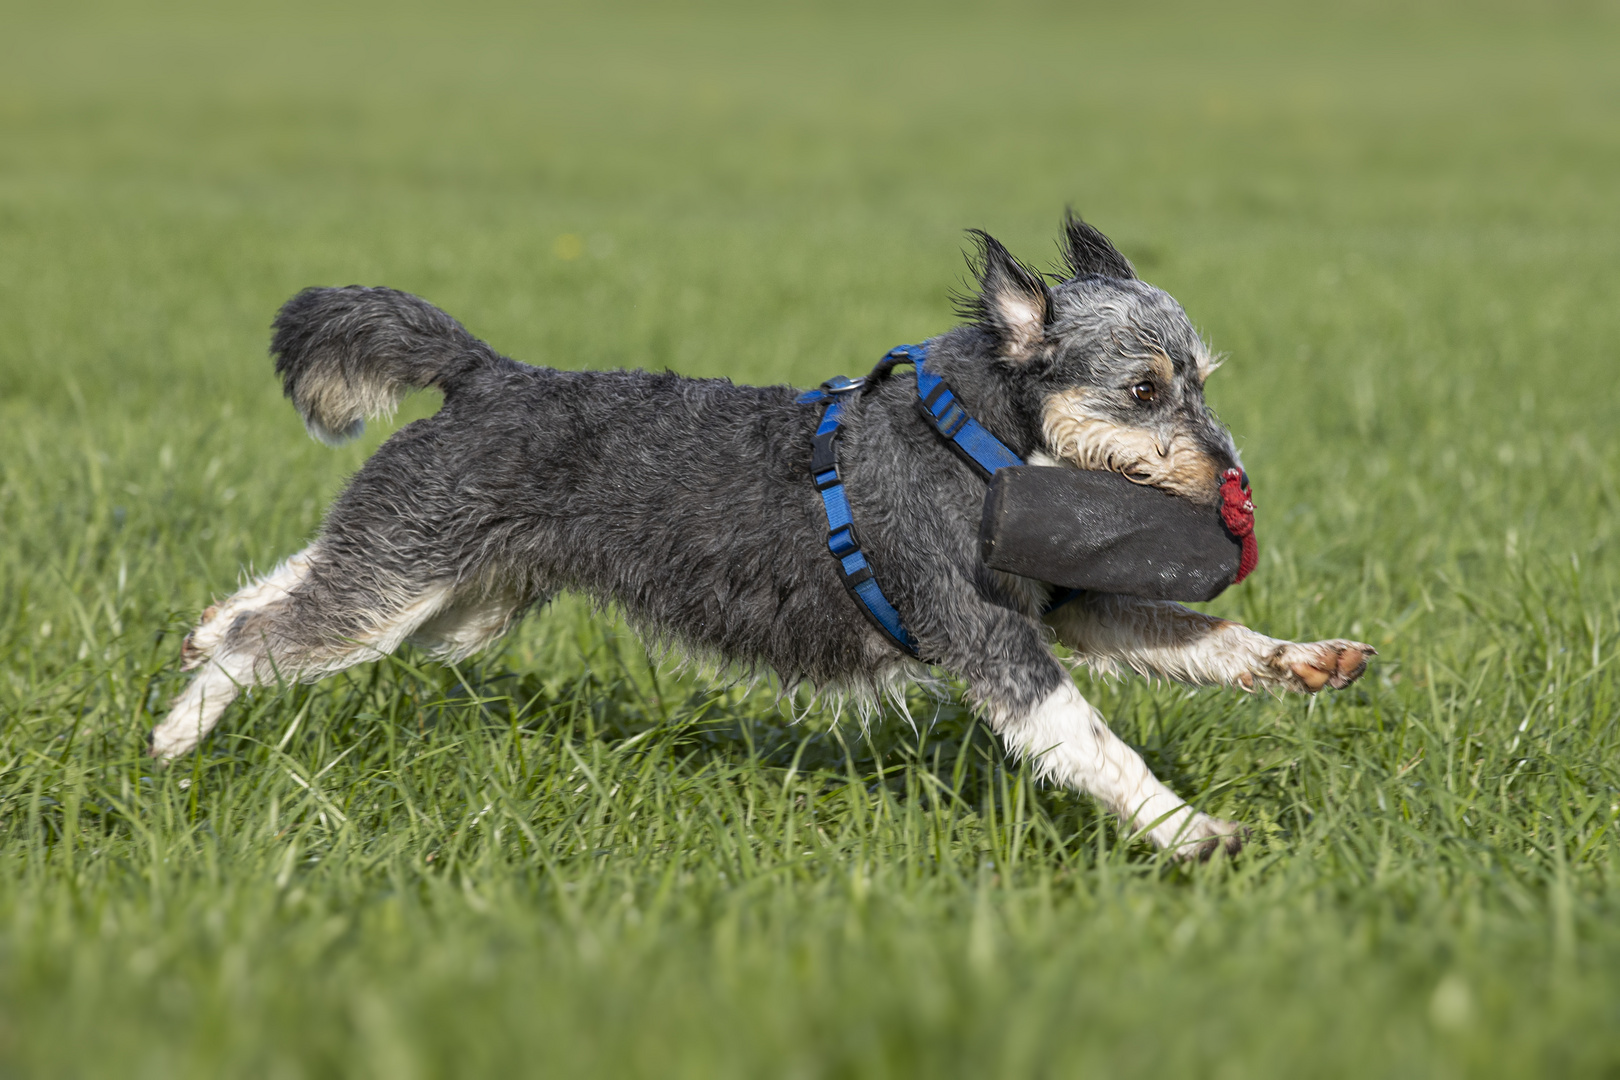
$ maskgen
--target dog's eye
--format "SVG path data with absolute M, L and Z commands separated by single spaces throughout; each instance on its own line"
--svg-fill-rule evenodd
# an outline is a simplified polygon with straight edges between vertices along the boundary
M 1130 389 L 1131 394 L 1138 400 L 1145 403 L 1153 401 L 1156 397 L 1157 391 L 1153 383 L 1145 381 L 1134 385 Z

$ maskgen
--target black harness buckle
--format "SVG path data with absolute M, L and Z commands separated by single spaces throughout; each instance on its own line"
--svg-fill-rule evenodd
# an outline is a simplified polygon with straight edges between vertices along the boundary
M 836 441 L 840 430 L 836 428 L 828 433 L 813 435 L 812 446 L 811 475 L 817 477 L 831 469 L 836 475 L 837 463 Z

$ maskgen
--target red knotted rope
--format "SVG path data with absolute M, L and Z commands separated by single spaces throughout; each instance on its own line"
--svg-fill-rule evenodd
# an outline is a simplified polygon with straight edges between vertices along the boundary
M 1241 541 L 1240 565 L 1232 584 L 1240 583 L 1255 567 L 1258 559 L 1257 541 L 1254 534 L 1254 507 L 1251 491 L 1241 470 L 1234 468 L 1223 472 L 1220 492 L 1222 500 L 1220 511 L 1223 522 L 1230 533 Z

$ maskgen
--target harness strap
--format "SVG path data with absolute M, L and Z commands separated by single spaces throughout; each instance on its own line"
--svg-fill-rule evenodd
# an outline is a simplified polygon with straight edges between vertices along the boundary
M 862 383 L 869 388 L 890 375 L 895 367 L 910 364 L 915 368 L 918 407 L 925 420 L 951 449 L 987 481 L 1001 468 L 1024 465 L 1022 458 L 985 428 L 967 412 L 943 378 L 926 366 L 927 345 L 903 345 L 891 350 Z
M 838 566 L 843 584 L 876 628 L 907 655 L 919 656 L 915 641 L 904 625 L 898 612 L 881 589 L 860 547 L 838 464 L 837 446 L 845 395 L 871 387 L 889 376 L 897 365 L 912 364 L 917 374 L 917 404 L 924 418 L 946 444 L 986 480 L 1001 468 L 1023 465 L 1023 459 L 969 415 L 942 378 L 926 368 L 927 345 L 904 345 L 891 350 L 866 378 L 835 377 L 796 399 L 802 404 L 825 404 L 825 411 L 812 440 L 811 472 L 828 522 L 828 549 Z M 1080 595 L 1078 589 L 1054 590 L 1042 614 L 1050 613 Z
M 839 376 L 823 384 L 823 389 L 802 395 L 798 401 L 809 404 L 826 401 L 826 408 L 812 441 L 811 473 L 828 522 L 828 549 L 838 566 L 843 583 L 876 628 L 901 650 L 914 657 L 918 655 L 915 641 L 905 628 L 897 610 L 883 593 L 860 546 L 843 482 L 839 473 L 837 447 L 845 394 L 859 388 L 865 382 Z
M 948 447 L 988 481 L 999 469 L 1026 464 L 1019 455 L 985 428 L 964 409 L 945 380 L 926 366 L 927 345 L 903 345 L 891 350 L 862 382 L 867 390 L 890 375 L 895 367 L 910 363 L 916 371 L 918 408 L 927 422 Z M 1049 614 L 1078 597 L 1084 590 L 1054 587 L 1042 612 Z
M 951 449 L 988 481 L 999 469 L 1024 465 L 1023 459 L 975 420 L 960 404 L 953 391 L 944 379 L 926 367 L 927 345 L 904 345 L 891 350 L 863 382 L 868 389 L 879 380 L 888 377 L 896 366 L 911 363 L 916 373 L 918 406 L 925 419 Z M 1084 590 L 1054 587 L 1042 614 L 1049 614 L 1078 597 Z
M 925 417 L 950 448 L 986 480 L 990 479 L 998 469 L 1025 464 L 1021 458 L 968 414 L 944 380 L 920 364 L 916 367 L 919 407 Z

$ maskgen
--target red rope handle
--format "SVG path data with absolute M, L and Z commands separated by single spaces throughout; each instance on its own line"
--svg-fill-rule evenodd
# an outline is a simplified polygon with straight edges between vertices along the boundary
M 1233 468 L 1223 472 L 1220 490 L 1222 500 L 1220 511 L 1223 522 L 1230 533 L 1241 541 L 1242 545 L 1239 568 L 1232 584 L 1240 583 L 1258 564 L 1258 547 L 1254 532 L 1254 505 L 1245 474 L 1239 469 Z

